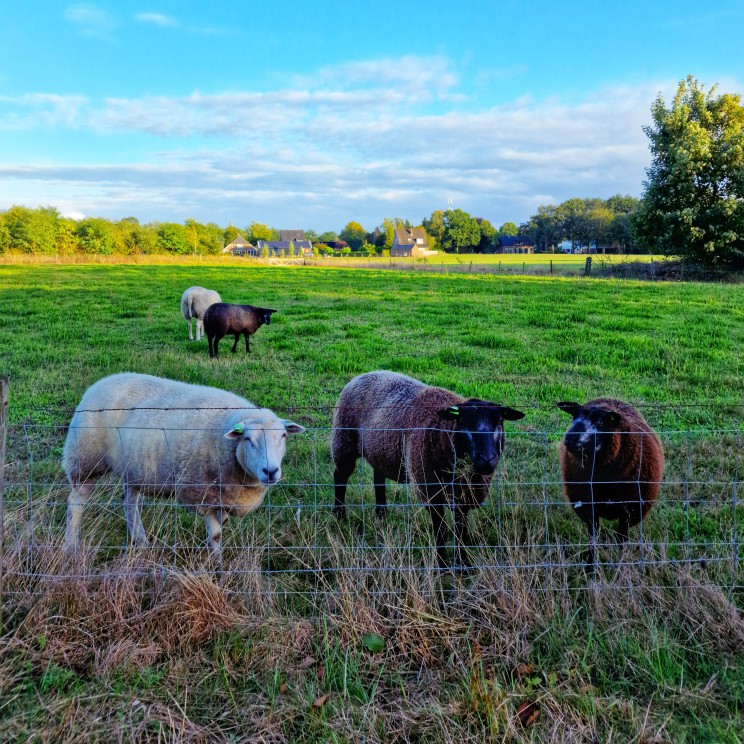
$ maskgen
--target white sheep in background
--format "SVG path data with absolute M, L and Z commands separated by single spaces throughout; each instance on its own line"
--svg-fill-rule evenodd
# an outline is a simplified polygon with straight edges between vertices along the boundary
M 134 373 L 121 373 L 101 379 L 85 392 L 72 418 L 63 452 L 63 466 L 72 487 L 69 497 L 65 541 L 69 549 L 77 546 L 83 508 L 98 479 L 108 472 L 120 477 L 124 484 L 124 505 L 130 539 L 139 544 L 149 544 L 140 518 L 138 501 L 140 492 L 162 497 L 175 494 L 177 501 L 204 516 L 210 546 L 215 553 L 221 552 L 221 525 L 228 515 L 242 516 L 257 509 L 263 501 L 268 485 L 280 481 L 287 434 L 306 431 L 301 425 L 277 417 L 271 410 L 256 407 L 244 398 L 223 390 Z
M 181 299 L 181 308 L 184 319 L 187 321 L 189 330 L 189 339 L 193 341 L 192 328 L 192 319 L 196 319 L 196 323 L 195 336 L 197 341 L 204 337 L 203 322 L 204 315 L 209 306 L 213 304 L 222 302 L 221 298 L 218 292 L 198 286 L 192 286 L 185 290 Z

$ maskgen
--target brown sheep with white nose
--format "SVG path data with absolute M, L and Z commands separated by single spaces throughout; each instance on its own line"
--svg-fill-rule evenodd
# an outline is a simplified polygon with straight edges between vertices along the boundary
M 596 534 L 600 518 L 618 521 L 617 533 L 621 542 L 627 541 L 629 529 L 641 522 L 657 499 L 661 485 L 664 467 L 664 452 L 660 440 L 639 411 L 629 404 L 614 399 L 598 398 L 583 405 L 572 402 L 559 402 L 558 407 L 571 415 L 573 420 L 562 441 L 559 454 L 565 495 L 577 515 L 587 526 L 589 534 L 587 565 L 593 570 L 596 560 Z

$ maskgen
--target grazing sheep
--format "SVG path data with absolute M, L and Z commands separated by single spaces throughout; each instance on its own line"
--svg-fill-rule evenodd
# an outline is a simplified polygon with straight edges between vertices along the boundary
M 204 517 L 210 546 L 216 554 L 220 552 L 222 523 L 228 515 L 242 516 L 261 506 L 268 485 L 280 481 L 287 434 L 306 431 L 302 426 L 278 417 L 268 409 L 256 407 L 244 398 L 223 390 L 134 373 L 122 373 L 103 378 L 85 392 L 72 418 L 63 453 L 63 466 L 72 488 L 68 501 L 65 544 L 72 549 L 78 544 L 80 522 L 84 506 L 98 479 L 108 472 L 124 480 L 124 505 L 130 539 L 139 544 L 148 544 L 139 514 L 138 500 L 141 492 L 159 496 L 175 495 L 178 501 Z
M 582 405 L 572 402 L 558 402 L 557 406 L 572 416 L 573 420 L 560 445 L 560 461 L 565 494 L 577 515 L 588 526 L 589 546 L 586 559 L 589 568 L 593 569 L 596 559 L 596 535 L 599 519 L 618 520 L 618 534 L 621 542 L 627 541 L 629 528 L 641 522 L 657 498 L 660 489 L 664 466 L 664 452 L 658 436 L 634 407 L 618 400 L 599 398 Z
M 444 506 L 453 507 L 455 532 L 457 539 L 455 565 L 467 566 L 467 516 L 470 509 L 481 505 L 485 500 L 504 445 L 503 421 L 523 419 L 524 413 L 479 399 L 466 399 L 446 389 L 428 386 L 408 376 L 388 371 L 378 371 L 360 375 L 349 382 L 341 392 L 334 415 L 331 449 L 334 462 L 335 512 L 340 519 L 345 515 L 345 489 L 359 457 L 363 457 L 373 468 L 377 515 L 383 517 L 386 512 L 385 479 L 412 485 L 431 516 L 439 565 L 446 567 L 445 546 L 450 542 L 450 533 L 444 519 Z
M 216 291 L 207 289 L 199 286 L 193 286 L 184 291 L 181 300 L 181 306 L 183 317 L 188 322 L 189 335 L 189 339 L 193 341 L 192 328 L 192 319 L 196 320 L 195 336 L 197 341 L 204 337 L 203 324 L 203 318 L 206 311 L 210 305 L 221 302 L 221 297 Z
M 270 325 L 271 316 L 276 310 L 246 305 L 239 305 L 219 302 L 210 306 L 204 316 L 204 327 L 208 340 L 210 357 L 218 357 L 218 342 L 228 334 L 234 335 L 235 341 L 231 352 L 235 353 L 240 335 L 244 335 L 246 347 L 246 353 L 250 352 L 249 336 L 256 332 L 262 324 Z

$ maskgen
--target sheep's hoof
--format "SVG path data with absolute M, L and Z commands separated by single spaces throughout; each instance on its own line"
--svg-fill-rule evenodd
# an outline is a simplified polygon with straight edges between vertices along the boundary
M 335 505 L 333 509 L 334 516 L 340 521 L 345 521 L 346 517 L 346 510 L 345 505 Z
M 378 519 L 383 520 L 387 518 L 387 505 L 377 505 L 375 508 L 375 514 Z

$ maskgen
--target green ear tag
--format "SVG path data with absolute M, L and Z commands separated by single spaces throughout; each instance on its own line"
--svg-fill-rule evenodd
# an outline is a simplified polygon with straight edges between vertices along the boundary
M 244 431 L 244 426 L 242 422 L 235 425 L 232 430 L 234 433 L 243 435 Z
M 448 408 L 448 413 L 456 416 L 460 414 L 459 409 L 457 406 L 452 406 Z

